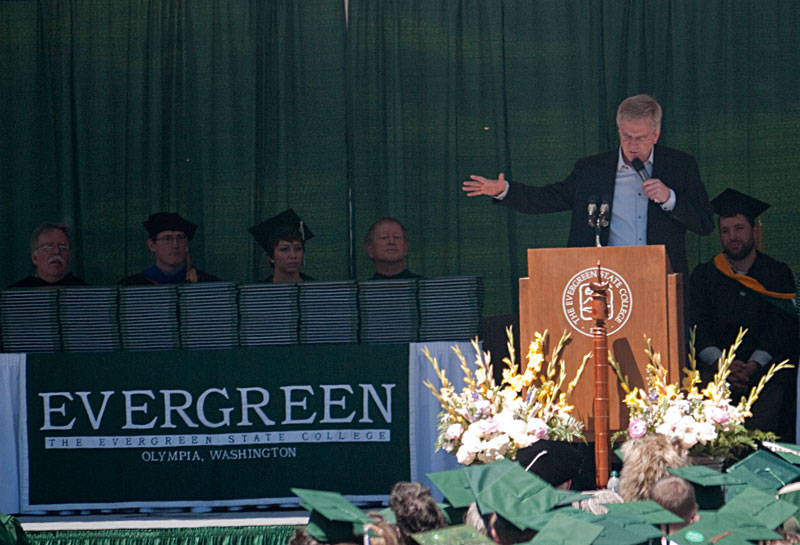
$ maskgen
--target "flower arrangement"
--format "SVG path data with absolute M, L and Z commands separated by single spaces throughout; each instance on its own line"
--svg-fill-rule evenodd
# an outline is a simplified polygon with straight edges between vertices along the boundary
M 768 371 L 751 390 L 748 396 L 743 396 L 738 403 L 733 404 L 729 385 L 727 381 L 736 352 L 747 330 L 740 330 L 734 343 L 719 359 L 715 376 L 703 389 L 699 389 L 700 380 L 695 357 L 695 331 L 691 330 L 688 367 L 683 369 L 684 377 L 680 385 L 667 383 L 667 371 L 661 364 L 660 354 L 653 352 L 650 340 L 646 338 L 646 351 L 649 361 L 647 366 L 646 389 L 630 388 L 627 378 L 622 376 L 618 363 L 610 357 L 610 362 L 626 395 L 624 402 L 629 410 L 629 425 L 626 433 L 629 438 L 635 439 L 651 433 L 661 434 L 675 441 L 692 455 L 698 457 L 731 458 L 737 450 L 744 448 L 757 449 L 756 440 L 775 440 L 774 434 L 757 430 L 747 430 L 744 426 L 745 419 L 751 415 L 751 408 L 766 384 L 778 371 L 793 367 L 785 361 L 771 366 Z
M 509 358 L 504 358 L 503 383 L 499 386 L 495 382 L 489 353 L 483 353 L 476 339 L 471 342 L 476 353 L 473 371 L 457 346 L 452 348 L 461 362 L 465 385 L 459 392 L 425 347 L 423 351 L 433 366 L 441 384 L 438 389 L 427 380 L 425 384 L 441 404 L 438 427 L 439 431 L 436 448 L 455 454 L 459 463 L 469 465 L 475 462 L 487 463 L 504 458 L 513 459 L 518 449 L 525 447 L 543 438 L 559 440 L 582 438 L 583 424 L 570 414 L 573 408 L 568 404 L 570 396 L 579 380 L 589 356 L 585 357 L 574 378 L 561 392 L 566 380 L 565 362 L 559 358 L 570 335 L 564 332 L 548 363 L 544 355 L 547 333 L 536 333 L 527 356 L 528 364 L 522 373 L 516 361 L 511 327 L 507 328 Z

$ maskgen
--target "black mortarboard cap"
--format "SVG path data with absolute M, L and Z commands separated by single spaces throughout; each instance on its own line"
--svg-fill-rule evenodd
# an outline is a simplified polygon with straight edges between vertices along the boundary
M 167 231 L 179 231 L 184 233 L 191 241 L 198 226 L 182 217 L 179 214 L 171 212 L 158 212 L 150 215 L 148 219 L 143 224 L 148 232 L 150 238 L 155 239 L 160 232 Z
M 530 445 L 519 450 L 516 455 L 516 459 L 524 468 L 538 476 L 553 486 L 557 486 L 576 477 L 580 472 L 584 457 L 568 442 L 542 439 Z
M 722 217 L 732 217 L 738 214 L 741 214 L 753 220 L 767 210 L 771 205 L 755 198 L 730 188 L 729 187 L 711 201 L 714 212 Z
M 283 236 L 296 233 L 300 233 L 300 237 L 304 242 L 314 237 L 313 233 L 295 212 L 294 210 L 290 208 L 248 229 L 259 244 L 270 255 L 276 242 Z

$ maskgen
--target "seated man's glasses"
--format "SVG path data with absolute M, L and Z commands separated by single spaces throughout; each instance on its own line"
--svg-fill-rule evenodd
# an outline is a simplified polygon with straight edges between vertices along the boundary
M 182 243 L 187 241 L 187 236 L 184 234 L 177 235 L 165 235 L 161 237 L 157 237 L 155 241 L 164 242 L 170 244 L 174 242 Z
M 59 250 L 66 252 L 70 250 L 71 248 L 69 244 L 64 244 L 44 243 L 37 248 L 43 250 L 47 252 L 52 252 L 57 246 Z

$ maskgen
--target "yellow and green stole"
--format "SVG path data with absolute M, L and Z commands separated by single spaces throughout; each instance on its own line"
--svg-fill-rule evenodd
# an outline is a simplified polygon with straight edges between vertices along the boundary
M 734 272 L 723 252 L 714 257 L 713 262 L 716 268 L 724 275 L 736 281 L 744 287 L 764 297 L 769 301 L 788 313 L 795 314 L 794 300 L 796 296 L 795 292 L 789 293 L 784 293 L 767 290 L 757 279 L 744 274 Z

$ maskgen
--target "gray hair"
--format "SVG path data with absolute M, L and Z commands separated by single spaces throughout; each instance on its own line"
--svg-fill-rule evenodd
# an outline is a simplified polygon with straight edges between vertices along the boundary
M 386 216 L 379 219 L 371 225 L 365 237 L 365 244 L 369 245 L 372 241 L 377 227 L 385 223 L 395 223 L 401 227 L 405 241 L 408 242 L 408 232 L 405 226 L 397 219 L 393 217 Z
M 626 98 L 621 102 L 618 108 L 616 118 L 617 127 L 622 120 L 636 120 L 646 118 L 650 118 L 653 132 L 660 130 L 662 115 L 662 109 L 659 103 L 652 97 L 646 94 L 640 94 Z
M 59 222 L 42 222 L 33 232 L 31 236 L 30 242 L 31 254 L 35 253 L 38 247 L 38 241 L 40 236 L 45 233 L 57 229 L 62 231 L 68 240 L 70 239 L 69 230 L 66 224 Z

